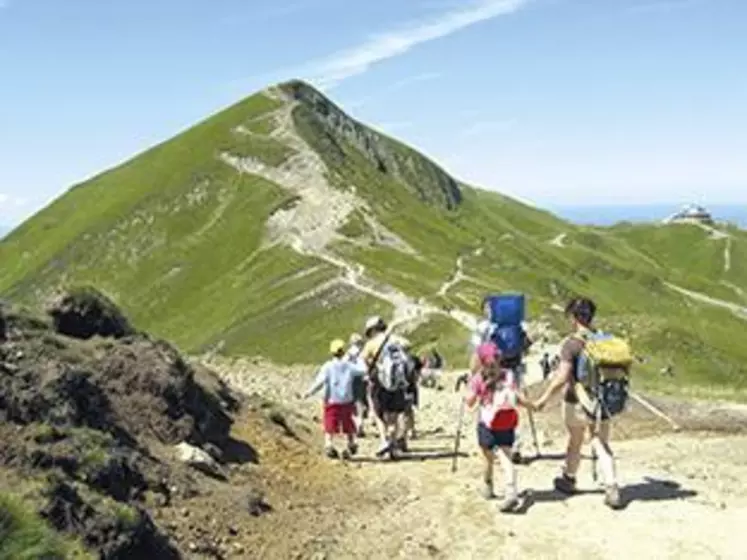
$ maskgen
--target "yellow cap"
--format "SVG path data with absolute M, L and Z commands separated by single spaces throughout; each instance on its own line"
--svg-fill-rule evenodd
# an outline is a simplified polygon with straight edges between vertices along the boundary
M 337 354 L 345 349 L 345 342 L 340 339 L 334 339 L 330 344 L 330 352 L 333 356 Z

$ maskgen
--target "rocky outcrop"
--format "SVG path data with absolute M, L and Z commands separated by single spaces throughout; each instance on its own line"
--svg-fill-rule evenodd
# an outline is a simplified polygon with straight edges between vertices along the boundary
M 462 196 L 458 183 L 438 165 L 409 148 L 372 130 L 353 119 L 317 90 L 302 81 L 291 81 L 281 86 L 282 90 L 299 102 L 304 110 L 298 111 L 294 114 L 294 118 L 305 120 L 307 125 L 314 127 L 321 132 L 326 144 L 326 149 L 342 154 L 340 142 L 344 142 L 354 147 L 380 172 L 394 177 L 426 203 L 437 205 L 450 209 L 456 208 L 461 202 Z

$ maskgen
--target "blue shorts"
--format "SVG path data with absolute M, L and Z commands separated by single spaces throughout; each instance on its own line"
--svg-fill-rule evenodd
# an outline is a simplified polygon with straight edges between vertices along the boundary
M 497 447 L 513 447 L 515 440 L 515 430 L 495 431 L 491 430 L 481 422 L 477 424 L 477 430 L 478 444 L 482 449 L 491 450 L 495 449 Z

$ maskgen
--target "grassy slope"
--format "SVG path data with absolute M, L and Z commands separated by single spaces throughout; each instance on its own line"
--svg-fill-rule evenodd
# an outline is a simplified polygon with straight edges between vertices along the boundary
M 591 228 L 571 225 L 554 216 L 491 192 L 463 186 L 463 203 L 453 212 L 411 196 L 395 176 L 375 170 L 354 147 L 339 139 L 335 147 L 320 152 L 334 172 L 340 186 L 352 184 L 369 201 L 378 219 L 418 251 L 420 258 L 383 248 L 363 250 L 356 246 L 342 246 L 338 250 L 379 277 L 414 295 L 457 305 L 477 313 L 479 302 L 487 290 L 519 290 L 527 292 L 532 315 L 545 314 L 555 325 L 564 326 L 557 314 L 548 313 L 549 306 L 577 293 L 589 294 L 600 304 L 602 325 L 627 333 L 634 342 L 638 354 L 652 358 L 639 368 L 644 385 L 665 390 L 657 371 L 671 360 L 677 367 L 678 383 L 711 389 L 716 384 L 747 392 L 747 350 L 733 334 L 745 328 L 744 321 L 725 311 L 693 302 L 665 287 L 664 280 L 737 303 L 741 301 L 732 286 L 747 288 L 747 261 L 743 257 L 747 242 L 746 232 L 732 231 L 730 270 L 724 272 L 724 240 L 712 240 L 706 232 L 696 226 Z M 463 361 L 465 331 L 440 318 L 412 333 L 417 345 L 432 344 L 435 334 L 440 334 L 440 344 L 451 363 Z M 305 106 L 298 108 L 295 115 L 299 131 L 312 146 L 329 144 L 328 133 Z M 439 286 L 453 273 L 457 255 L 463 255 L 467 279 L 454 286 L 445 299 L 436 297 Z M 360 217 L 354 216 L 344 230 L 352 237 L 364 237 L 368 232 Z M 385 150 L 410 150 L 397 142 L 381 136 Z M 549 242 L 561 233 L 567 234 L 563 249 Z M 483 248 L 478 256 L 473 250 Z
M 0 560 L 36 560 L 42 558 L 52 560 L 62 560 L 74 558 L 82 559 L 92 559 L 92 555 L 86 553 L 78 543 L 57 533 L 41 518 L 28 508 L 21 497 L 6 493 L 0 493 Z
M 187 132 L 68 192 L 0 243 L 0 293 L 32 303 L 61 283 L 93 282 L 114 297 L 141 327 L 176 341 L 187 351 L 201 351 L 223 340 L 227 353 L 259 353 L 281 362 L 320 360 L 329 336 L 344 336 L 371 313 L 389 314 L 389 305 L 339 287 L 328 287 L 312 300 L 292 301 L 338 274 L 330 265 L 280 247 L 260 247 L 265 219 L 292 196 L 258 177 L 241 176 L 216 158 L 218 153 L 251 154 L 274 166 L 288 156 L 288 149 L 270 139 L 232 133 L 238 124 L 260 135 L 272 131 L 268 115 L 278 103 L 260 93 L 207 120 Z M 379 246 L 367 249 L 342 241 L 335 251 L 366 266 L 367 274 L 412 295 L 478 312 L 479 299 L 489 290 L 521 290 L 529 294 L 530 313 L 562 326 L 563 322 L 549 307 L 576 293 L 589 294 L 599 302 L 601 314 L 610 326 L 629 332 L 639 354 L 653 356 L 641 369 L 651 373 L 673 359 L 684 382 L 709 387 L 716 383 L 745 391 L 747 351 L 734 337 L 746 324 L 728 312 L 687 300 L 664 285 L 663 280 L 742 304 L 747 286 L 747 238 L 744 232 L 731 231 L 731 269 L 724 271 L 724 240 L 714 240 L 695 226 L 594 228 L 573 226 L 552 215 L 491 192 L 463 186 L 461 205 L 451 209 L 439 187 L 439 174 L 407 146 L 378 134 L 373 142 L 407 171 L 400 174 L 378 167 L 342 135 L 328 128 L 309 105 L 300 105 L 293 114 L 300 134 L 327 160 L 332 183 L 345 188 L 353 184 L 378 220 L 416 249 L 417 257 Z M 465 330 L 439 318 L 413 332 L 415 343 L 425 345 L 437 337 L 451 363 L 463 360 Z M 372 233 L 360 214 L 354 214 L 342 231 L 352 239 L 367 239 Z M 440 285 L 452 275 L 460 254 L 468 278 L 456 284 L 445 297 L 436 296 Z M 565 232 L 565 247 L 553 246 L 550 240 Z

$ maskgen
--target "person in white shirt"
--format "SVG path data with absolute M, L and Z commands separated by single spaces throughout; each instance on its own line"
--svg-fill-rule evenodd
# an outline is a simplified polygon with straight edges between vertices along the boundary
M 339 456 L 333 441 L 334 436 L 342 431 L 347 437 L 348 443 L 347 449 L 343 453 L 343 458 L 348 459 L 357 452 L 356 435 L 356 428 L 353 419 L 355 412 L 355 403 L 353 389 L 355 379 L 363 375 L 364 371 L 359 364 L 351 362 L 345 358 L 345 344 L 342 340 L 336 339 L 330 345 L 330 353 L 333 357 L 322 366 L 315 379 L 303 398 L 307 398 L 323 389 L 324 417 L 325 452 L 328 457 L 333 459 Z

